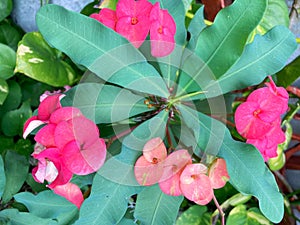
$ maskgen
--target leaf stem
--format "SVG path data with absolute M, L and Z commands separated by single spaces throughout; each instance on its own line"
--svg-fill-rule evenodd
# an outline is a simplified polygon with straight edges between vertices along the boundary
M 225 225 L 225 214 L 222 209 L 222 208 L 218 202 L 214 194 L 213 195 L 213 200 L 218 210 L 221 217 L 221 224 L 224 225 Z

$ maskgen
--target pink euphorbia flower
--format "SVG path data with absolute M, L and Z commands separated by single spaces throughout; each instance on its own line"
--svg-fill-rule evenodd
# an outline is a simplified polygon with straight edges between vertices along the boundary
M 172 153 L 168 156 L 164 162 L 164 171 L 162 177 L 160 178 L 159 185 L 161 190 L 166 194 L 176 196 L 182 195 L 182 193 L 180 187 L 180 177 L 181 173 L 185 167 L 187 165 L 192 163 L 191 155 L 189 154 L 187 150 L 181 149 L 183 150 L 178 150 Z
M 37 132 L 34 138 L 37 143 L 32 156 L 38 160 L 38 165 L 32 170 L 32 174 L 35 180 L 41 183 L 48 182 L 47 186 L 55 192 L 65 197 L 79 207 L 83 201 L 83 197 L 79 188 L 74 184 L 69 183 L 73 174 L 84 175 L 92 173 L 98 170 L 104 163 L 106 155 L 106 146 L 104 140 L 99 137 L 100 133 L 98 128 L 94 122 L 84 117 L 79 109 L 72 107 L 61 107 L 60 100 L 63 96 L 59 94 L 47 96 L 41 103 L 38 109 L 38 115 L 31 118 L 25 123 L 24 130 L 24 138 L 34 129 L 43 124 L 45 125 Z
M 208 176 L 210 180 L 212 188 L 214 189 L 218 189 L 224 187 L 226 183 L 229 179 L 229 176 L 227 171 L 226 162 L 225 160 L 221 158 L 217 158 L 209 167 Z
M 135 164 L 134 169 L 135 176 L 139 184 L 147 186 L 152 185 L 159 182 L 162 176 L 164 168 L 164 161 L 167 157 L 167 153 L 166 148 L 161 138 L 157 137 L 150 140 L 146 143 L 143 149 L 143 155 L 139 157 Z
M 95 19 L 97 20 L 106 26 L 114 30 L 116 29 L 117 18 L 116 13 L 115 11 L 108 8 L 102 8 L 99 13 L 95 13 L 90 15 L 90 17 Z
M 262 135 L 266 134 L 267 131 L 271 129 L 272 125 L 270 122 L 265 122 L 261 117 L 265 118 L 269 115 L 265 113 L 260 107 L 259 103 L 255 102 L 250 102 L 246 101 L 240 105 L 239 106 L 236 110 L 235 115 L 235 122 L 237 131 L 244 137 L 247 138 L 252 138 L 252 139 L 261 137 Z
M 174 37 L 176 32 L 176 25 L 174 20 L 167 10 L 164 10 L 160 9 L 159 2 L 156 2 L 153 7 L 150 13 L 150 23 L 151 21 L 150 30 L 151 50 L 151 54 L 156 57 L 162 57 L 170 54 L 173 50 L 175 46 L 175 41 Z
M 204 165 L 200 163 L 196 163 L 194 164 L 190 164 L 185 167 L 181 174 L 180 179 L 180 187 L 183 194 L 186 198 L 200 205 L 205 205 L 211 201 L 213 197 L 213 190 L 209 177 L 206 175 L 207 171 L 207 167 Z
M 287 111 L 288 107 L 288 93 L 284 88 L 276 86 L 271 77 L 269 76 L 270 82 L 265 84 L 268 86 L 261 88 L 254 91 L 248 96 L 247 101 L 241 104 L 237 109 L 235 115 L 235 121 L 237 130 L 241 135 L 247 139 L 247 143 L 252 144 L 260 151 L 265 161 L 266 161 L 270 158 L 277 156 L 277 145 L 285 141 L 285 136 L 280 127 L 281 119 L 281 115 Z
M 53 189 L 54 193 L 58 194 L 58 195 L 62 196 L 71 202 L 79 208 L 84 200 L 83 195 L 79 187 L 76 185 L 72 183 L 65 183 L 67 184 L 55 186 Z
M 116 32 L 122 35 L 130 41 L 136 48 L 140 47 L 143 42 L 146 38 L 148 34 L 150 27 L 150 22 L 149 15 L 152 8 L 152 4 L 146 0 L 119 0 L 116 7 L 117 22 L 116 25 Z

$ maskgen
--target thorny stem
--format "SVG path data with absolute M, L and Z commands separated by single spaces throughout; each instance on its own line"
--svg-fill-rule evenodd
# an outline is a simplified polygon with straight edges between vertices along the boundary
M 214 194 L 213 195 L 213 200 L 219 212 L 219 214 L 221 217 L 221 224 L 224 225 L 225 225 L 225 214 L 222 209 L 222 208 L 218 202 Z
M 298 17 L 298 10 L 300 7 L 300 0 L 294 0 L 293 3 L 289 16 L 290 20 L 291 20 Z M 292 22 L 290 25 L 291 28 L 292 24 Z
M 111 144 L 118 139 L 122 137 L 123 137 L 128 134 L 138 126 L 138 125 L 135 126 L 131 127 L 128 129 L 122 132 L 121 132 L 118 134 L 110 138 L 105 140 L 108 144 L 107 145 L 107 150 Z
M 274 173 L 277 177 L 285 186 L 290 193 L 293 193 L 293 189 L 292 188 L 283 175 L 278 171 L 273 171 Z M 297 195 L 293 195 L 293 197 L 295 200 L 298 199 Z

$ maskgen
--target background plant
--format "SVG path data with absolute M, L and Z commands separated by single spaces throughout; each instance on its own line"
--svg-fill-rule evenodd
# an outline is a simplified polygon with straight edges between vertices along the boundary
M 170 149 L 181 146 L 191 149 L 198 160 L 205 155 L 223 157 L 227 162 L 231 183 L 215 193 L 223 209 L 227 214 L 227 224 L 267 224 L 281 221 L 283 214 L 283 198 L 278 189 L 274 177 L 255 148 L 242 142 L 242 138 L 237 134 L 232 123 L 232 113 L 238 103 L 270 75 L 277 73 L 277 84 L 285 86 L 295 100 L 283 121 L 287 137 L 299 138 L 291 130 L 290 122 L 293 117 L 297 117 L 299 92 L 289 86 L 296 78 L 297 58 L 293 63 L 281 70 L 296 47 L 295 38 L 286 27 L 288 22 L 287 9 L 282 1 L 256 1 L 239 0 L 219 12 L 212 26 L 208 26 L 204 21 L 202 6 L 194 2 L 161 0 L 160 5 L 172 15 L 177 25 L 175 50 L 167 58 L 154 58 L 149 55 L 149 45 L 145 44 L 139 50 L 130 45 L 126 39 L 92 19 L 54 5 L 47 5 L 40 10 L 37 16 L 37 22 L 40 32 L 24 33 L 10 21 L 11 1 L 3 1 L 0 6 L 3 13 L 0 28 L 3 34 L 0 38 L 1 44 L 1 89 L 0 93 L 1 135 L 0 187 L 1 203 L 0 221 L 5 224 L 145 224 L 172 224 L 176 219 L 178 224 L 192 224 L 189 219 L 194 218 L 197 224 L 217 223 L 218 212 L 213 204 L 198 206 L 180 197 L 174 197 L 163 194 L 157 186 L 144 187 L 137 185 L 133 173 L 133 166 L 144 144 L 152 137 L 162 137 Z M 39 103 L 39 96 L 46 90 L 56 90 L 66 85 L 75 85 L 65 96 L 63 104 L 79 107 L 85 115 L 100 125 L 101 136 L 106 138 L 111 156 L 95 175 L 74 177 L 72 182 L 79 185 L 87 198 L 79 211 L 72 204 L 33 181 L 30 172 L 35 163 L 30 156 L 34 141 L 21 139 L 23 124 Z M 288 157 L 298 149 L 297 145 L 286 152 L 290 138 L 280 148 Z M 297 197 L 288 184 L 289 197 Z M 208 115 L 212 115 L 222 121 L 226 121 L 228 128 L 222 123 Z M 273 172 L 286 185 L 281 173 Z M 116 4 L 111 0 L 106 6 L 114 8 Z M 286 204 L 285 213 L 290 213 L 290 205 Z M 274 167 L 281 158 L 269 165 Z M 178 210 L 181 215 L 178 219 Z

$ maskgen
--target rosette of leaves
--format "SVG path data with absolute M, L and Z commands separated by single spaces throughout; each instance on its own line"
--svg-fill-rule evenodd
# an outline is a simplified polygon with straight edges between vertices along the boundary
M 139 49 L 134 48 L 127 40 L 95 20 L 55 5 L 46 5 L 37 13 L 37 24 L 42 35 L 48 43 L 68 56 L 77 64 L 84 66 L 94 74 L 85 78 L 88 82 L 77 85 L 67 93 L 64 104 L 79 107 L 86 116 L 103 126 L 112 128 L 107 136 L 123 136 L 117 144 L 112 137 L 109 151 L 116 151 L 120 153 L 110 157 L 96 175 L 93 181 L 91 193 L 82 205 L 78 220 L 73 224 L 134 224 L 137 220 L 142 224 L 174 224 L 183 196 L 174 197 L 163 194 L 157 186 L 141 187 L 136 183 L 133 173 L 133 166 L 145 143 L 153 137 L 160 137 L 175 146 L 184 146 L 192 150 L 199 157 L 206 155 L 215 155 L 226 160 L 231 184 L 241 193 L 258 198 L 260 211 L 271 221 L 276 223 L 282 219 L 284 211 L 283 200 L 273 176 L 264 163 L 263 159 L 255 147 L 233 139 L 227 127 L 209 115 L 226 116 L 226 100 L 223 95 L 235 90 L 258 84 L 264 80 L 266 76 L 277 72 L 285 65 L 286 61 L 296 48 L 294 37 L 285 26 L 275 26 L 263 35 L 256 35 L 250 44 L 246 41 L 260 22 L 266 10 L 266 1 L 237 0 L 231 5 L 220 11 L 211 26 L 205 26 L 202 7 L 198 10 L 188 28 L 185 27 L 185 8 L 182 1 L 160 0 L 161 8 L 167 9 L 174 19 L 177 27 L 175 38 L 177 46 L 170 56 L 159 58 L 154 58 L 150 56 L 147 42 Z M 186 39 L 187 30 L 192 35 L 187 43 Z M 125 133 L 119 126 L 125 126 Z

